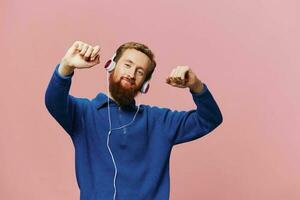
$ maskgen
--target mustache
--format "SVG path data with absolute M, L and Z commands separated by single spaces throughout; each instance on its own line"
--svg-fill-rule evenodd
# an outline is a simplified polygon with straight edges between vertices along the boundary
M 135 79 L 131 79 L 126 77 L 121 77 L 121 80 L 124 79 L 131 83 L 133 85 L 135 85 Z

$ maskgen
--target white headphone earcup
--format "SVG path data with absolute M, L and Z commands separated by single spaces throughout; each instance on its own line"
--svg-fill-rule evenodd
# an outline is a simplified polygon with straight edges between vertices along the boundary
M 109 61 L 107 61 L 104 67 L 108 72 L 114 71 L 112 70 L 115 68 L 116 62 L 115 63 L 114 59 L 116 55 L 116 52 Z
M 147 93 L 149 89 L 150 85 L 149 81 L 147 81 L 144 83 L 143 84 L 140 90 L 141 93 Z
M 114 61 L 110 60 L 108 61 L 107 62 L 104 67 L 105 67 L 105 69 L 109 72 L 113 71 L 113 70 L 115 67 L 116 63 Z

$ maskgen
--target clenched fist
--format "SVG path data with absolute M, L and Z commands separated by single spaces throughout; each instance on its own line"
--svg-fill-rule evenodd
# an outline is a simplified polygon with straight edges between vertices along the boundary
M 178 67 L 174 68 L 170 74 L 166 79 L 166 83 L 171 85 L 172 86 L 182 88 L 186 88 L 186 87 L 190 88 L 190 90 L 194 92 L 201 92 L 204 86 L 203 84 L 197 77 L 191 69 L 190 67 L 186 66 L 176 66 Z
M 95 46 L 94 47 L 88 44 L 81 41 L 77 41 L 73 43 L 73 44 L 67 51 L 67 52 L 63 58 L 62 58 L 59 69 L 59 73 L 64 76 L 71 74 L 77 67 L 79 69 L 84 68 L 90 68 L 100 63 L 100 57 L 99 53 L 100 49 L 99 45 Z

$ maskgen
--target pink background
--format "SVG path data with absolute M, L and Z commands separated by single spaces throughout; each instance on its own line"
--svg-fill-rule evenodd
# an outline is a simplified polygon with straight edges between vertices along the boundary
M 2 0 L 0 4 L 1 75 L 0 84 L 1 93 L 0 106 L 0 199 L 7 200 L 68 200 L 79 199 L 79 190 L 75 179 L 74 150 L 70 138 L 46 110 L 44 103 L 44 93 L 56 65 L 74 41 L 79 40 L 102 47 L 102 60 L 100 64 L 88 70 L 75 71 L 71 92 L 75 96 L 93 98 L 99 91 L 106 91 L 105 73 L 102 68 L 103 64 L 120 44 L 129 41 L 137 41 L 147 44 L 155 53 L 158 65 L 153 77 L 149 93 L 136 99 L 139 103 L 148 104 L 180 110 L 188 110 L 196 107 L 187 89 L 176 88 L 165 84 L 164 80 L 176 65 L 188 65 L 209 88 L 223 113 L 224 122 L 209 135 L 195 141 L 176 146 L 173 150 L 171 158 L 171 199 L 178 200 L 186 199 L 233 200 L 296 200 L 300 199 L 300 159 L 299 80 L 300 26 L 299 1 L 295 0 L 201 1 L 197 0 L 131 1 L 33 1 Z

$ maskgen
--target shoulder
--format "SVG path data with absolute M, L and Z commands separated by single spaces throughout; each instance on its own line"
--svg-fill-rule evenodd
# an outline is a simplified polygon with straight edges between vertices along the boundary
M 83 97 L 78 97 L 71 95 L 69 95 L 70 101 L 75 102 L 75 106 L 76 105 L 81 109 L 83 110 L 86 109 L 89 104 L 91 104 L 91 103 L 90 99 Z
M 140 107 L 145 110 L 146 110 L 146 112 L 150 115 L 154 115 L 158 117 L 161 117 L 165 115 L 166 114 L 174 112 L 178 112 L 178 111 L 167 107 L 163 107 L 154 105 L 149 105 L 141 104 Z

